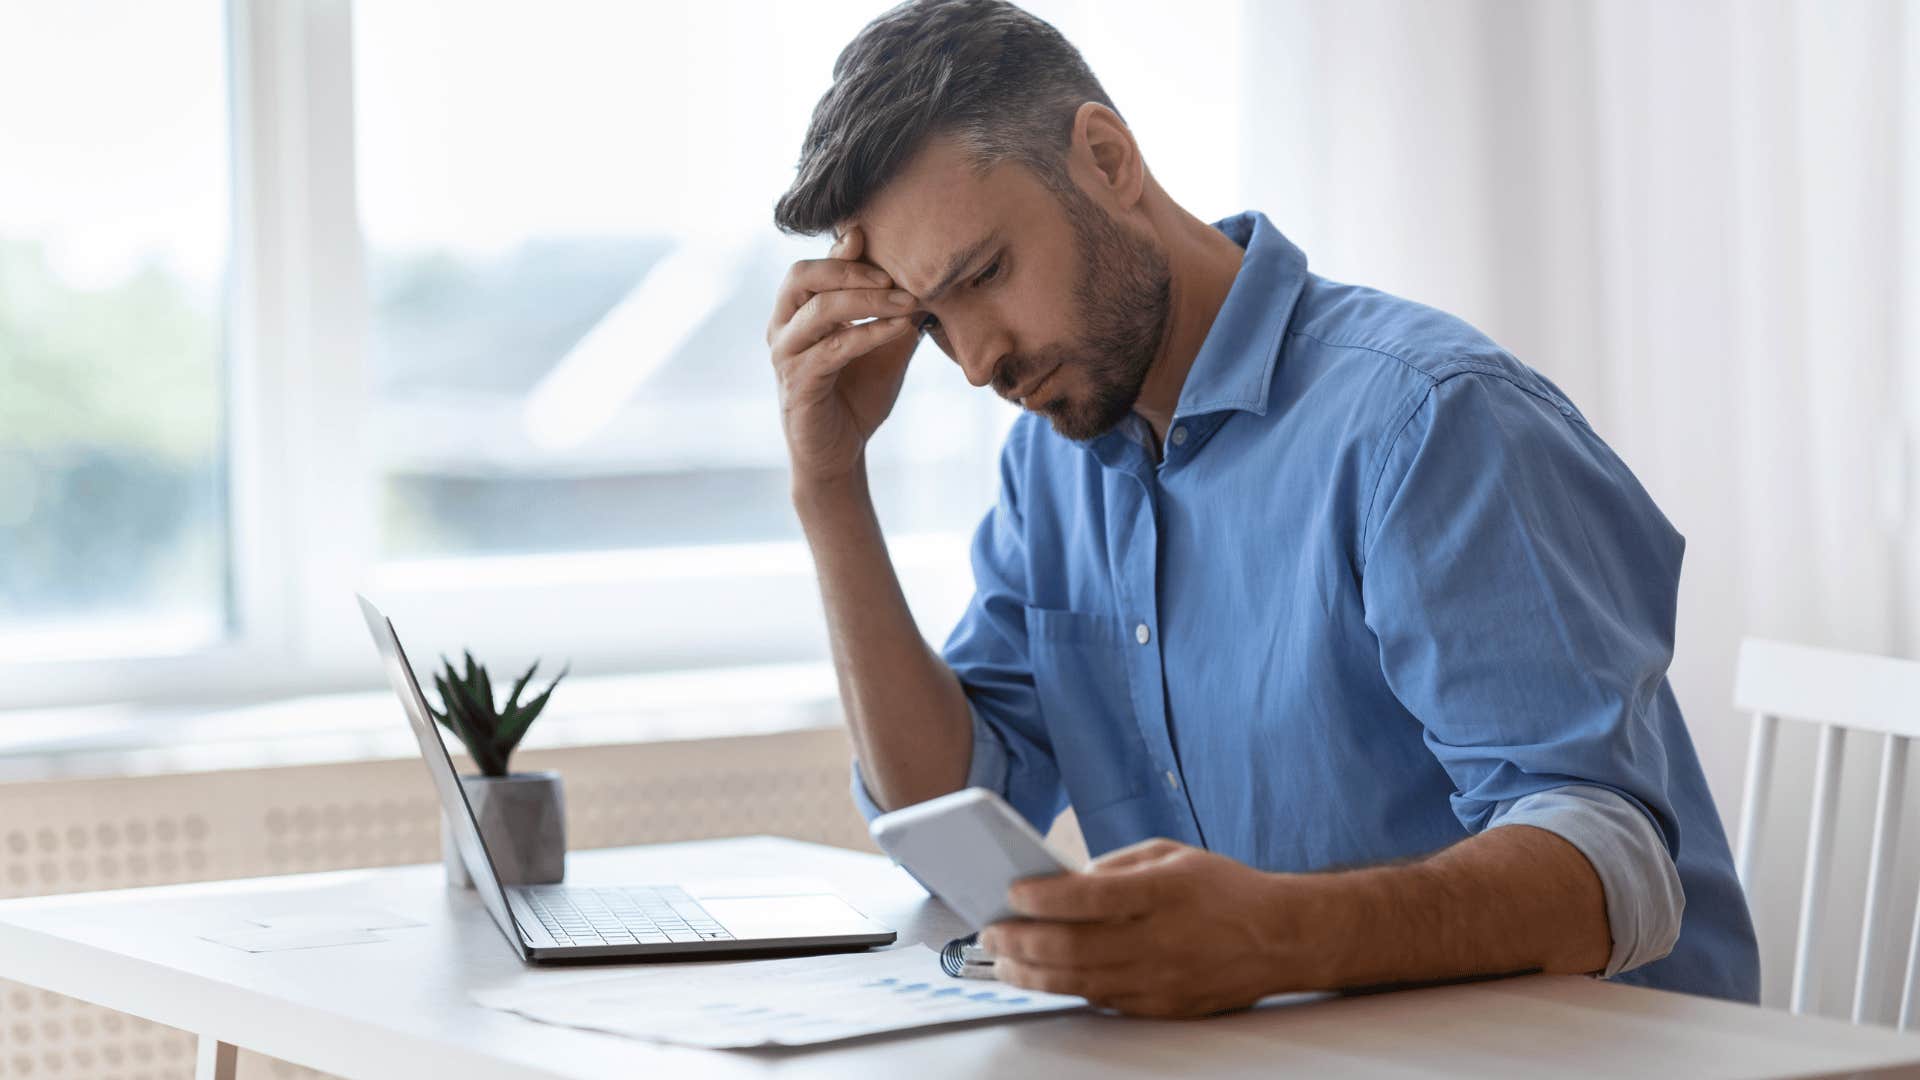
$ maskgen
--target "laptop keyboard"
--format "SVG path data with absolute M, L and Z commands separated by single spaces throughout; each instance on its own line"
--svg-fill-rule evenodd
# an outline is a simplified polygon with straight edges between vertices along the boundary
M 680 943 L 734 940 L 732 936 L 681 888 L 669 886 L 651 887 L 597 888 L 558 886 L 550 887 L 524 887 L 520 892 L 556 943 L 580 945 Z

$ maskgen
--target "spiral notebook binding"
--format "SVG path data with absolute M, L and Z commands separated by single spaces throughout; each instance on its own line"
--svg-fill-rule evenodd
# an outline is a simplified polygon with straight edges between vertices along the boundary
M 977 934 L 971 934 L 964 937 L 953 939 L 944 945 L 940 953 L 940 961 L 943 971 L 952 978 L 963 978 L 963 948 L 976 942 Z

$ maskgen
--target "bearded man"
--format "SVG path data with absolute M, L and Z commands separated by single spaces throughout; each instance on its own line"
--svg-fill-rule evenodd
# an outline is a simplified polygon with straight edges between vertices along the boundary
M 1022 917 L 984 931 L 1000 979 L 1141 1015 L 1191 1015 L 1246 1005 L 1267 994 L 1527 971 L 1582 973 L 1751 1002 L 1759 992 L 1754 932 L 1714 805 L 1668 679 L 1683 540 L 1561 390 L 1462 321 L 1410 302 L 1309 274 L 1303 254 L 1257 211 L 1206 225 L 1158 186 L 1132 133 L 1076 50 L 1048 24 L 999 0 L 929 0 L 897 6 L 864 28 L 840 55 L 774 219 L 787 233 L 836 236 L 827 258 L 795 263 L 777 295 L 768 333 L 792 467 L 792 497 L 816 561 L 855 759 L 853 795 L 868 817 L 971 785 L 995 790 L 1043 832 L 1069 803 L 1097 860 L 1087 872 L 1018 883 L 1009 900 Z M 1025 408 L 1001 450 L 1000 491 L 972 545 L 976 595 L 942 651 L 928 647 L 905 604 L 868 491 L 863 457 L 925 335 L 969 378 Z

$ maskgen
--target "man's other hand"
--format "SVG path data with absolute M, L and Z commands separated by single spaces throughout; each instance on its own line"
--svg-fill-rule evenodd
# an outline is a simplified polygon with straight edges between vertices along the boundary
M 1009 903 L 1024 919 L 995 924 L 984 931 L 980 942 L 994 955 L 996 978 L 1028 989 L 1083 996 L 1096 1005 L 1139 1016 L 1188 1017 L 1245 1007 L 1271 993 L 1314 986 L 1318 976 L 1305 965 L 1306 914 L 1289 901 L 1288 876 L 1262 873 L 1230 858 L 1164 839 L 1153 839 L 1107 854 L 1083 872 L 1020 881 L 1009 890 Z
M 827 258 L 794 262 L 777 293 L 766 336 L 780 389 L 783 421 L 796 485 L 845 480 L 858 465 L 867 441 L 894 406 L 917 338 L 909 314 L 918 304 L 910 294 L 896 288 L 884 270 L 858 261 L 864 242 L 858 226 L 850 226 L 835 243 Z

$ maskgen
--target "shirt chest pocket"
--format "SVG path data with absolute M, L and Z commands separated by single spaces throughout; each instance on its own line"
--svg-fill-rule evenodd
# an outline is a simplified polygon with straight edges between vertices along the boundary
M 1025 611 L 1033 675 L 1042 719 L 1072 805 L 1082 818 L 1114 803 L 1146 793 L 1151 763 L 1133 709 L 1125 650 L 1132 641 L 1118 617 L 1028 607 Z

